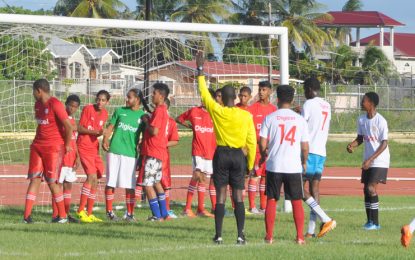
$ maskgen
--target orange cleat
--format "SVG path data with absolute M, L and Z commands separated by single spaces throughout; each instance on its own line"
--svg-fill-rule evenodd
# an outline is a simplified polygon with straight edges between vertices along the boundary
M 197 212 L 197 216 L 201 217 L 205 217 L 214 218 L 214 215 L 210 213 L 210 212 L 205 209 L 206 210 L 200 211 Z
M 328 222 L 322 224 L 320 230 L 319 235 L 318 233 L 317 237 L 320 238 L 326 235 L 329 231 L 333 230 L 336 226 L 336 221 L 334 220 L 332 220 Z
M 186 210 L 183 211 L 183 215 L 184 215 L 190 218 L 195 218 L 196 216 L 192 210 L 190 209 Z
M 405 248 L 409 247 L 410 243 L 411 240 L 413 235 L 410 231 L 409 225 L 406 225 L 401 228 L 401 242 L 402 246 L 407 247 Z

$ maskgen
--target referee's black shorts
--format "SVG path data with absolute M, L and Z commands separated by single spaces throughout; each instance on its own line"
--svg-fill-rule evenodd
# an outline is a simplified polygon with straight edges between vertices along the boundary
M 284 185 L 285 199 L 296 200 L 303 199 L 304 194 L 303 193 L 303 186 L 302 173 L 279 173 L 267 171 L 266 174 L 266 194 L 268 198 L 272 198 L 278 201 L 280 197 L 281 189 L 283 183 Z
M 212 177 L 214 182 L 215 188 L 220 188 L 229 184 L 233 189 L 244 189 L 245 176 L 247 169 L 247 165 L 245 156 L 240 148 L 232 148 L 225 146 L 217 146 L 214 156 L 213 161 L 213 173 Z

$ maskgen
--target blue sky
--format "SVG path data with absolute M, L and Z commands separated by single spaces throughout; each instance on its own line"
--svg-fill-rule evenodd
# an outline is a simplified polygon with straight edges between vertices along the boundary
M 396 28 L 396 31 L 401 32 L 406 32 L 415 33 L 415 0 L 363 0 L 363 10 L 384 12 L 383 13 L 407 25 L 405 26 Z M 5 2 L 12 6 L 22 6 L 31 9 L 38 9 L 42 8 L 47 9 L 51 9 L 57 1 L 55 0 L 0 0 L 0 6 L 5 6 Z M 318 1 L 326 6 L 321 11 L 340 10 L 346 1 L 347 0 L 320 0 Z M 136 0 L 121 0 L 132 9 L 135 9 L 136 4 Z M 375 29 L 370 30 L 366 29 L 362 31 L 362 36 L 365 36 L 379 32 Z

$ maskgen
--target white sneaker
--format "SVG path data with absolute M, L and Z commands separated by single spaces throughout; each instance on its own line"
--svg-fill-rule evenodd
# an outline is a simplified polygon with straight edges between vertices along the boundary
M 250 213 L 255 214 L 261 214 L 259 210 L 257 208 L 253 208 L 249 210 Z

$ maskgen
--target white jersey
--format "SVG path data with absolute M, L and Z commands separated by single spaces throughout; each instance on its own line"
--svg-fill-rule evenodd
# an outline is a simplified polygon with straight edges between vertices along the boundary
M 260 137 L 267 138 L 269 139 L 268 148 L 268 157 L 266 163 L 266 170 L 271 172 L 286 173 L 301 173 L 303 172 L 301 160 L 301 142 L 309 142 L 309 136 L 307 126 L 305 119 L 290 109 L 279 109 L 266 117 L 262 124 L 260 132 Z
M 326 157 L 326 145 L 328 137 L 331 118 L 331 107 L 329 103 L 323 99 L 319 97 L 312 98 L 314 99 L 309 99 L 304 103 L 302 111 L 302 115 L 308 124 L 308 130 L 310 138 L 309 152 L 315 154 Z
M 363 137 L 365 147 L 364 148 L 364 154 L 363 159 L 366 160 L 373 155 L 380 145 L 383 140 L 388 140 L 388 127 L 387 122 L 383 116 L 378 113 L 371 119 L 367 118 L 366 114 L 359 117 L 357 129 L 358 135 L 362 135 Z M 390 156 L 389 149 L 388 146 L 372 163 L 370 167 L 389 168 L 390 162 Z

